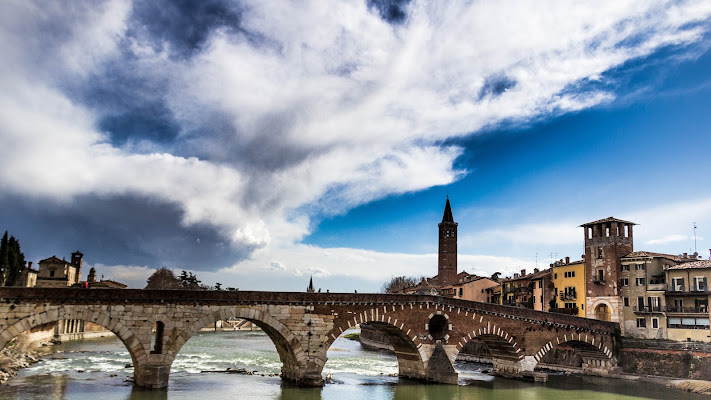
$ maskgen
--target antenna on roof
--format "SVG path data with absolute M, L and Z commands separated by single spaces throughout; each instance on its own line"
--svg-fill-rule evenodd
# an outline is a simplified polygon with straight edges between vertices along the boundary
M 697 243 L 696 232 L 697 226 L 695 222 L 693 223 L 694 235 L 694 242 L 695 246 L 694 247 L 694 251 L 697 252 Z

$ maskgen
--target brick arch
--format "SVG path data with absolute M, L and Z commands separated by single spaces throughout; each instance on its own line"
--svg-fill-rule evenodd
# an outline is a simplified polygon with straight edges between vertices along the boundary
M 226 320 L 230 318 L 240 318 L 248 320 L 261 328 L 274 343 L 283 365 L 282 370 L 282 377 L 293 380 L 299 378 L 298 374 L 299 366 L 306 362 L 306 355 L 301 344 L 292 332 L 282 323 L 268 313 L 256 308 L 246 306 L 244 307 L 225 307 L 215 312 L 206 315 L 192 323 L 177 336 L 172 342 L 167 345 L 166 362 L 171 364 L 185 343 L 201 329 L 220 320 Z
M 520 361 L 524 359 L 525 353 L 518 343 L 516 339 L 504 329 L 492 321 L 485 319 L 483 315 L 472 313 L 472 319 L 474 322 L 474 329 L 470 332 L 464 332 L 467 334 L 462 334 L 460 342 L 457 343 L 455 357 L 466 345 L 470 341 L 478 338 L 482 340 L 490 351 L 492 358 L 503 358 Z
M 94 323 L 107 329 L 116 335 L 124 345 L 128 351 L 134 366 L 134 375 L 137 367 L 146 363 L 147 355 L 142 344 L 131 330 L 123 324 L 117 318 L 113 318 L 101 311 L 94 311 L 87 309 L 76 309 L 75 305 L 70 309 L 63 307 L 56 309 L 44 311 L 34 315 L 31 315 L 18 321 L 0 332 L 0 349 L 4 348 L 8 342 L 21 333 L 42 325 L 68 319 L 85 321 Z M 6 332 L 10 334 L 6 336 Z
M 555 339 L 550 341 L 541 348 L 533 357 L 537 363 L 552 349 L 557 347 L 562 344 L 567 343 L 572 344 L 575 351 L 582 354 L 583 358 L 603 359 L 610 362 L 614 363 L 613 351 L 604 344 L 604 339 L 588 333 L 572 332 L 566 332 L 568 333 L 558 334 Z
M 368 323 L 385 333 L 393 347 L 398 363 L 399 375 L 411 378 L 421 379 L 426 378 L 425 361 L 428 357 L 422 349 L 422 342 L 417 334 L 420 330 L 402 321 L 402 311 L 407 312 L 409 308 L 390 305 L 377 307 L 355 314 L 347 320 L 342 319 L 334 321 L 334 326 L 326 336 L 324 356 L 335 340 L 345 331 L 356 326 L 361 323 Z

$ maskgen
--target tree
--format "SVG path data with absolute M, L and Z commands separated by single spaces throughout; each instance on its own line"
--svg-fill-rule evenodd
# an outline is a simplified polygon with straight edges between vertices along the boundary
M 183 270 L 179 278 L 181 282 L 182 289 L 197 290 L 207 290 L 210 288 L 205 285 L 200 285 L 201 281 L 196 278 L 198 277 L 191 272 L 187 272 Z
M 419 279 L 414 277 L 398 276 L 399 277 L 394 277 L 389 281 L 384 284 L 380 290 L 384 293 L 395 293 L 400 291 L 408 287 L 414 286 L 418 283 Z
M 499 277 L 501 274 L 500 272 L 496 272 L 492 274 L 491 279 L 492 280 L 497 282 L 499 281 Z
M 17 280 L 25 267 L 26 262 L 23 254 L 20 249 L 19 241 L 13 236 L 8 237 L 8 233 L 6 230 L 0 243 L 0 271 L 5 286 L 10 286 L 15 285 Z
M 159 289 L 163 290 L 168 289 L 178 289 L 182 288 L 181 281 L 173 272 L 173 271 L 165 267 L 157 269 L 148 279 L 145 289 Z
M 222 290 L 222 284 L 218 282 L 215 285 L 215 290 L 220 291 Z

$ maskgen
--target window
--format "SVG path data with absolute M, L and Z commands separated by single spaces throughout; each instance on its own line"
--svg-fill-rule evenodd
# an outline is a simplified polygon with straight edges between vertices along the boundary
M 54 277 L 55 275 L 55 271 L 53 270 L 48 271 L 50 272 L 50 277 Z
M 538 288 L 541 289 L 542 287 L 542 280 L 538 282 Z
M 672 283 L 672 291 L 684 291 L 684 279 L 682 278 L 673 278 Z
M 645 309 L 644 302 L 644 297 L 638 297 L 638 309 L 639 311 L 643 311 Z
M 659 323 L 658 318 L 653 318 L 651 319 L 652 323 L 652 328 L 654 329 L 658 329 L 659 327 Z
M 637 318 L 637 328 L 646 328 L 646 320 L 643 318 Z
M 622 271 L 630 271 L 630 265 L 622 265 Z
M 621 281 L 622 286 L 629 286 L 629 278 L 622 278 Z
M 559 279 L 557 277 L 557 273 L 554 274 L 554 279 Z
M 624 297 L 623 299 L 623 303 L 625 307 L 629 307 L 629 299 L 628 297 Z
M 577 307 L 576 303 L 573 303 L 567 302 L 564 304 L 564 308 L 568 309 L 572 309 L 577 308 Z
M 598 270 L 598 280 L 600 281 L 604 281 L 604 270 Z
M 645 270 L 645 264 L 638 264 L 635 266 L 635 270 Z
M 636 278 L 636 286 L 644 286 L 645 284 L 645 278 Z
M 603 257 L 603 252 L 602 247 L 598 247 L 597 250 L 597 257 L 598 259 L 602 259 Z
M 568 271 L 564 273 L 564 277 L 567 278 L 575 277 L 575 271 Z
M 532 297 L 533 303 L 534 304 L 536 304 L 536 297 L 534 296 Z
M 706 283 L 706 278 L 704 277 L 695 277 L 694 280 L 694 290 L 699 291 L 706 291 L 707 286 Z
M 461 297 L 463 293 L 463 290 L 460 286 L 459 291 L 459 296 Z

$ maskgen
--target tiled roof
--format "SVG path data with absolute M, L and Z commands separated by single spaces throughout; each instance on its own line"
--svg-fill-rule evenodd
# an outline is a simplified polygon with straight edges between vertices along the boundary
M 607 218 L 598 220 L 580 225 L 582 227 L 590 225 L 611 222 L 619 222 L 627 224 L 637 225 L 638 224 L 632 222 L 619 219 L 613 217 L 609 217 Z
M 681 262 L 689 259 L 684 259 L 683 257 L 676 255 L 667 254 L 644 251 L 636 251 L 638 252 L 633 252 L 626 255 L 621 258 L 627 258 L 650 257 L 655 257 L 666 258 L 674 261 Z
M 698 260 L 696 261 L 688 262 L 670 267 L 669 266 L 668 270 L 673 270 L 696 269 L 711 269 L 711 260 Z

